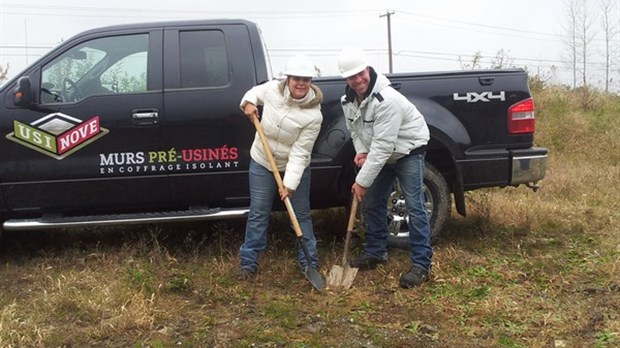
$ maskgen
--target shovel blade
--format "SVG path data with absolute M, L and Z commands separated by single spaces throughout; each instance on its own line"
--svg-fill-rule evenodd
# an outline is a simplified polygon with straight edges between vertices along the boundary
M 351 287 L 359 269 L 347 265 L 344 269 L 344 273 L 342 278 L 342 282 L 341 286 L 345 289 L 349 289 Z
M 344 290 L 349 289 L 352 285 L 358 271 L 358 269 L 347 265 L 345 267 L 337 266 L 333 266 L 328 277 L 328 285 L 332 288 L 339 288 Z
M 316 269 L 312 267 L 306 267 L 304 273 L 306 277 L 314 288 L 320 292 L 322 292 L 325 288 L 325 284 L 323 279 Z
M 331 269 L 327 279 L 327 282 L 330 288 L 334 288 L 342 286 L 341 285 L 341 281 L 343 277 L 344 271 L 343 267 L 337 265 L 333 265 Z

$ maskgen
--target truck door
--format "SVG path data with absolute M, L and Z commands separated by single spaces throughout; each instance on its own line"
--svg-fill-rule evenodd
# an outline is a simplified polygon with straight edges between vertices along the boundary
M 164 82 L 165 87 L 164 100 L 166 112 L 165 127 L 170 148 L 175 150 L 177 169 L 170 174 L 172 195 L 178 204 L 188 206 L 218 207 L 245 206 L 249 205 L 247 172 L 250 158 L 249 151 L 255 132 L 253 126 L 240 110 L 239 103 L 243 94 L 257 82 L 251 45 L 247 27 L 242 24 L 221 24 L 216 26 L 193 27 L 189 29 L 167 28 L 164 39 L 166 67 Z
M 138 33 L 127 30 L 119 32 L 92 33 L 68 41 L 27 72 L 34 87 L 36 105 L 26 108 L 14 106 L 2 113 L 2 125 L 11 124 L 4 134 L 0 162 L 4 164 L 1 175 L 7 204 L 15 211 L 32 212 L 73 212 L 77 213 L 104 212 L 112 209 L 116 212 L 154 208 L 167 202 L 170 198 L 166 168 L 158 166 L 157 156 L 166 142 L 158 119 L 163 116 L 162 83 L 162 30 L 142 30 Z

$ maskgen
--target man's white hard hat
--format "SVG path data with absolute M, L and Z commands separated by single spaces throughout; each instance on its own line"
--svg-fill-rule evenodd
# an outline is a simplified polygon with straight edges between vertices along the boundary
M 354 47 L 347 47 L 342 50 L 339 56 L 338 61 L 339 69 L 340 73 L 343 78 L 347 78 L 356 74 L 368 67 L 368 62 L 365 53 L 361 49 Z
M 307 56 L 303 55 L 297 55 L 290 58 L 287 63 L 285 71 L 282 73 L 288 76 L 310 77 L 314 77 L 316 73 L 316 70 L 314 65 Z

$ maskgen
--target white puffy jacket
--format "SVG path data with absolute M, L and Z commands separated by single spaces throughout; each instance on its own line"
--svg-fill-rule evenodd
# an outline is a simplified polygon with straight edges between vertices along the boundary
M 346 86 L 346 93 L 341 99 L 347 127 L 351 133 L 354 146 L 357 154 L 368 153 L 366 161 L 356 176 L 356 183 L 366 188 L 370 187 L 378 174 L 385 164 L 393 162 L 409 153 L 413 150 L 427 144 L 430 137 L 429 131 L 423 116 L 413 104 L 404 96 L 393 88 L 388 78 L 370 68 L 371 80 L 367 97 L 358 104 L 355 99 L 355 91 Z
M 257 105 L 263 105 L 261 124 L 279 171 L 284 171 L 283 183 L 285 187 L 291 190 L 295 190 L 299 184 L 304 170 L 310 163 L 312 150 L 321 127 L 322 117 L 320 106 L 323 96 L 319 88 L 312 84 L 308 94 L 299 101 L 292 98 L 284 81 L 274 80 L 254 87 L 244 94 L 240 104 L 242 110 L 248 102 Z M 252 159 L 271 171 L 271 167 L 264 151 L 258 134 L 256 135 L 250 151 Z

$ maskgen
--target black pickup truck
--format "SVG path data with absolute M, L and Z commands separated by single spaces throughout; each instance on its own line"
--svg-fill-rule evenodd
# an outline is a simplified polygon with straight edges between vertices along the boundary
M 0 88 L 0 220 L 4 230 L 29 230 L 62 227 L 161 222 L 238 217 L 245 215 L 249 203 L 247 171 L 250 158 L 249 150 L 256 131 L 238 107 L 242 94 L 252 86 L 273 78 L 259 28 L 246 20 L 202 20 L 124 25 L 88 30 L 62 43 Z M 519 69 L 504 70 L 387 74 L 394 87 L 410 99 L 424 115 L 431 131 L 424 187 L 434 235 L 441 229 L 451 209 L 451 194 L 459 214 L 466 214 L 464 192 L 480 188 L 526 185 L 534 190 L 546 171 L 547 149 L 534 147 L 534 105 L 528 87 L 527 73 Z M 314 80 L 324 93 L 322 130 L 313 151 L 311 205 L 316 209 L 348 205 L 353 175 L 353 150 L 338 98 L 344 93 L 345 80 L 335 77 L 321 77 Z M 395 182 L 395 192 L 388 202 L 390 227 L 396 235 L 405 229 L 404 205 Z

